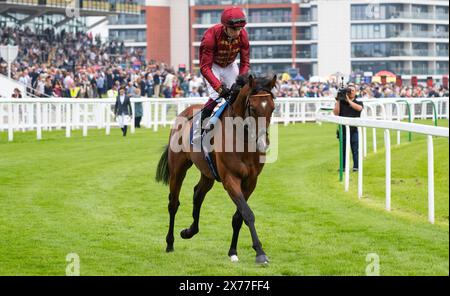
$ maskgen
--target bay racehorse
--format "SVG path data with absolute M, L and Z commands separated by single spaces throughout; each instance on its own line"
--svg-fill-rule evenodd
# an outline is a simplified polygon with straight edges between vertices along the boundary
M 241 87 L 232 105 L 223 112 L 218 122 L 220 127 L 212 130 L 214 141 L 214 150 L 210 155 L 216 166 L 218 175 L 225 189 L 237 208 L 232 218 L 233 233 L 230 248 L 228 254 L 232 261 L 238 261 L 237 252 L 237 243 L 240 229 L 243 222 L 248 226 L 251 234 L 253 248 L 256 252 L 256 262 L 260 264 L 267 264 L 269 261 L 263 249 L 255 228 L 255 217 L 247 202 L 250 196 L 256 187 L 258 176 L 262 171 L 264 164 L 261 160 L 269 145 L 268 132 L 271 117 L 275 108 L 274 97 L 271 90 L 276 86 L 276 75 L 273 79 L 261 78 L 255 78 L 251 76 L 239 76 L 237 82 Z M 194 188 L 193 203 L 193 222 L 189 228 L 182 230 L 180 234 L 183 239 L 189 239 L 199 232 L 199 219 L 201 206 L 206 194 L 211 190 L 216 179 L 209 166 L 202 152 L 194 151 L 190 138 L 190 130 L 193 120 L 187 120 L 194 116 L 194 111 L 199 109 L 201 105 L 193 105 L 184 110 L 177 118 L 184 119 L 185 124 L 173 126 L 170 133 L 169 141 L 159 161 L 156 174 L 156 180 L 170 186 L 168 210 L 170 215 L 169 229 L 166 238 L 166 252 L 174 251 L 174 226 L 175 216 L 180 205 L 179 198 L 180 190 L 187 171 L 194 163 L 201 173 L 200 180 Z M 231 119 L 241 118 L 244 120 L 254 118 L 264 120 L 257 123 L 261 126 L 253 126 L 259 131 L 256 143 L 257 149 L 250 150 L 252 141 L 248 141 L 249 126 L 245 126 L 245 135 L 244 139 L 236 137 L 238 125 L 233 126 L 232 133 L 234 138 L 233 151 L 227 152 L 224 148 L 225 144 L 223 140 L 226 130 L 226 118 Z M 170 148 L 179 145 L 184 149 L 175 151 Z M 239 152 L 235 149 L 240 145 L 244 145 L 244 150 Z M 221 137 L 222 141 L 218 141 L 216 137 Z

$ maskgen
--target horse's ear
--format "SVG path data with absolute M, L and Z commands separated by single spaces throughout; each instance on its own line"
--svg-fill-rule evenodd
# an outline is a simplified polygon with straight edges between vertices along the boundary
M 249 75 L 249 81 L 248 83 L 250 87 L 250 89 L 254 89 L 256 85 L 255 84 L 255 80 L 253 76 L 254 75 Z
M 272 89 L 276 86 L 277 80 L 277 75 L 274 75 L 274 76 L 270 83 L 270 89 Z

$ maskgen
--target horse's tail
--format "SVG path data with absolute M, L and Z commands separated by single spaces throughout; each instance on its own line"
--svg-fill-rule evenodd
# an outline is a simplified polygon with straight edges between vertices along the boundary
M 156 178 L 155 178 L 157 182 L 163 182 L 163 184 L 168 185 L 169 179 L 169 170 L 168 161 L 169 145 L 166 145 L 163 153 L 159 161 L 156 172 Z

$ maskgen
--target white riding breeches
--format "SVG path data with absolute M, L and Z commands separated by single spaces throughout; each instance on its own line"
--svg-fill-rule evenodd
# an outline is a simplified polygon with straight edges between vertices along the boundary
M 119 126 L 122 128 L 127 125 L 129 125 L 130 121 L 131 121 L 131 117 L 128 115 L 118 115 L 116 118 L 116 120 Z
M 214 63 L 213 62 L 212 71 L 213 73 L 216 78 L 223 83 L 229 88 L 236 82 L 236 78 L 238 77 L 239 73 L 239 67 L 236 62 L 234 62 L 228 66 L 224 68 Z M 207 87 L 209 95 L 210 98 L 214 100 L 218 103 L 220 103 L 222 98 L 219 98 L 219 94 L 215 91 L 211 85 L 207 81 Z

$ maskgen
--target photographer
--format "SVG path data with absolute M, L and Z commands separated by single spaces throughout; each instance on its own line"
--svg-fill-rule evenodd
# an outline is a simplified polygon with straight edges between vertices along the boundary
M 336 98 L 335 106 L 333 111 L 334 115 L 338 116 L 347 117 L 360 117 L 361 113 L 363 109 L 363 103 L 356 100 L 356 88 L 353 86 L 348 86 L 350 87 L 340 89 Z M 353 171 L 358 171 L 358 131 L 357 127 L 350 126 L 350 142 L 353 158 Z M 343 144 L 344 166 L 345 168 L 346 142 L 346 133 L 345 126 L 342 126 L 343 134 Z

